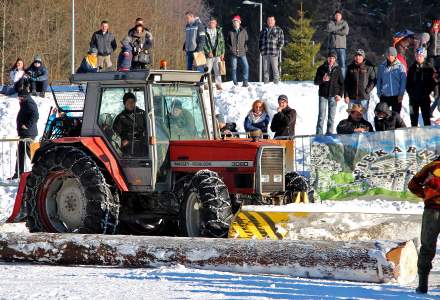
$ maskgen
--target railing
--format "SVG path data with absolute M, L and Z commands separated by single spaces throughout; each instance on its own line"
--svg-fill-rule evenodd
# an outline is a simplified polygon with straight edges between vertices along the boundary
M 25 142 L 20 145 L 24 148 L 22 150 L 26 153 L 26 143 L 30 143 L 35 142 L 31 139 L 7 138 L 0 138 L 0 186 L 18 186 L 20 175 L 21 175 L 18 169 L 19 162 L 18 159 L 18 149 L 20 142 Z M 25 154 L 23 163 L 24 165 L 24 172 L 30 171 L 31 167 L 31 163 L 29 157 Z M 15 179 L 9 179 L 15 175 L 15 173 L 19 177 Z M 31 147 L 31 154 L 32 152 L 32 144 Z

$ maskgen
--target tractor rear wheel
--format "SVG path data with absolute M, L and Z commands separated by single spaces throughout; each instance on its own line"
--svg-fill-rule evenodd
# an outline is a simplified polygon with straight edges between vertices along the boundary
M 180 219 L 180 226 L 181 232 L 184 236 L 195 237 L 201 236 L 206 237 L 223 237 L 227 236 L 231 220 L 233 216 L 230 199 L 227 187 L 219 177 L 217 173 L 207 170 L 203 170 L 196 173 L 193 177 L 184 194 L 184 199 L 181 206 Z
M 26 184 L 26 195 L 28 216 L 26 225 L 31 232 L 67 232 L 113 234 L 118 224 L 119 204 L 119 195 L 107 182 L 101 171 L 93 159 L 82 150 L 71 146 L 55 146 L 42 155 L 34 164 Z
M 285 175 L 285 196 L 286 200 L 287 200 L 285 204 L 295 202 L 295 198 L 298 193 L 303 193 L 307 194 L 309 202 L 314 202 L 313 191 L 310 186 L 309 181 L 305 177 L 301 175 L 296 172 L 290 172 Z

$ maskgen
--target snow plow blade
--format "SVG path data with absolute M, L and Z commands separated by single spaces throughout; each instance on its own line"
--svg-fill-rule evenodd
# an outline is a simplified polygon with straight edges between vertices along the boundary
M 0 233 L 0 260 L 8 262 L 34 262 L 48 264 L 73 265 L 95 265 L 137 267 L 147 267 L 170 266 L 178 264 L 193 268 L 232 272 L 238 272 L 256 274 L 279 274 L 297 277 L 330 279 L 380 283 L 394 281 L 404 284 L 412 281 L 416 275 L 417 252 L 413 242 L 349 242 L 301 241 L 245 240 L 193 238 L 100 235 L 84 234 L 55 234 L 47 233 L 33 234 L 11 233 Z
M 254 206 L 244 207 L 235 214 L 229 230 L 228 237 L 234 239 L 312 240 L 351 241 L 386 240 L 413 240 L 419 237 L 421 230 L 421 214 L 391 214 L 352 212 L 333 212 L 305 211 L 289 212 L 273 211 L 277 207 Z

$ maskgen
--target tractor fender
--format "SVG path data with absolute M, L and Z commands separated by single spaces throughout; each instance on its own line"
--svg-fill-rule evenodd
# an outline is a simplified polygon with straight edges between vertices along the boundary
M 119 190 L 124 192 L 128 192 L 128 187 L 122 171 L 116 159 L 111 151 L 108 147 L 103 139 L 99 137 L 69 137 L 57 139 L 40 147 L 33 158 L 33 162 L 37 160 L 46 150 L 60 144 L 77 144 L 79 143 L 99 160 L 109 173 Z
M 29 172 L 25 172 L 20 175 L 20 178 L 19 185 L 13 209 L 11 216 L 7 219 L 6 223 L 13 223 L 16 219 L 20 212 L 22 205 L 25 192 L 27 178 L 29 174 Z

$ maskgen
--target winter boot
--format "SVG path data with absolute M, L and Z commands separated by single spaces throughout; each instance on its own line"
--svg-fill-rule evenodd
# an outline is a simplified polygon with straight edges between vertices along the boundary
M 44 98 L 45 96 L 45 92 L 40 92 L 39 95 L 39 97 Z
M 247 81 L 244 81 L 242 86 L 245 87 L 249 87 L 249 85 Z
M 428 291 L 428 274 L 419 274 L 419 284 L 417 288 L 416 289 L 416 293 L 421 294 L 426 294 Z

